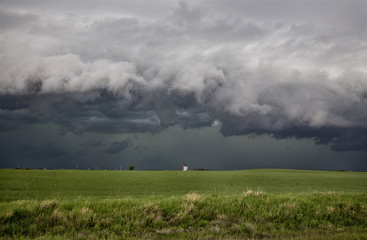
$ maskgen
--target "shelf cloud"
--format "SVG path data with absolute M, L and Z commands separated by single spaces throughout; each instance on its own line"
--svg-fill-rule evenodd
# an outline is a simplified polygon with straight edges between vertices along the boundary
M 28 123 L 56 123 L 62 133 L 82 134 L 86 132 L 127 133 L 157 132 L 170 126 L 179 125 L 185 129 L 220 125 L 222 135 L 268 134 L 276 138 L 312 138 L 318 144 L 330 144 L 332 151 L 367 151 L 367 11 L 367 1 L 317 1 L 318 7 L 314 1 L 160 1 L 153 5 L 151 1 L 64 1 L 60 3 L 45 1 L 4 1 L 0 9 L 1 27 L 0 70 L 0 131 L 8 131 Z M 113 143 L 104 150 L 112 154 L 119 153 L 131 144 L 128 140 Z

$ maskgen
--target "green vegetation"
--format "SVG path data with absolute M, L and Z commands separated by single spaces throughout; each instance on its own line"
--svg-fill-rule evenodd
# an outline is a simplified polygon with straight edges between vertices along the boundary
M 367 239 L 367 173 L 278 170 L 210 171 L 89 171 L 63 170 L 0 170 L 0 238 L 9 239 L 234 239 L 258 239 L 269 238 L 292 239 Z
M 195 192 L 201 194 L 240 195 L 249 189 L 260 189 L 268 193 L 303 193 L 324 192 L 367 193 L 367 173 L 361 172 L 315 171 L 285 170 L 264 169 L 256 170 L 224 171 L 110 171 L 102 170 L 98 171 L 90 170 L 10 170 L 0 169 L 0 201 L 46 199 L 54 199 L 97 198 L 101 199 L 110 198 L 158 196 L 175 196 Z
M 89 199 L 65 200 L 46 200 L 42 201 L 30 200 L 14 201 L 0 204 L 0 231 L 3 237 L 7 236 L 16 239 L 24 237 L 50 239 L 51 237 L 85 239 L 101 238 L 106 239 L 179 239 L 206 239 L 255 238 L 304 237 L 321 236 L 325 237 L 348 233 L 348 237 L 367 236 L 367 194 L 339 194 L 335 193 L 275 195 L 252 191 L 248 191 L 239 196 L 201 195 L 193 193 L 178 197 L 152 198 L 130 198 L 99 200 Z

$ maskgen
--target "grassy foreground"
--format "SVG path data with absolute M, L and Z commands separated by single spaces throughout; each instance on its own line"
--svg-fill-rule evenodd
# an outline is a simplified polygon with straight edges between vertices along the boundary
M 248 191 L 240 196 L 201 195 L 193 193 L 178 197 L 150 198 L 129 198 L 102 200 L 85 199 L 81 200 L 46 200 L 42 201 L 32 200 L 13 201 L 6 203 L 1 203 L 0 227 L 1 237 L 19 239 L 25 238 L 54 239 L 189 239 L 217 239 L 278 238 L 293 238 L 297 237 L 321 239 L 341 239 L 365 239 L 367 235 L 367 194 L 343 194 L 333 193 L 277 195 L 265 194 L 261 192 Z
M 0 170 L 0 238 L 5 239 L 275 239 L 367 239 L 367 173 L 276 170 L 250 170 L 242 171 L 202 172 L 154 171 L 150 172 L 54 170 L 50 171 Z

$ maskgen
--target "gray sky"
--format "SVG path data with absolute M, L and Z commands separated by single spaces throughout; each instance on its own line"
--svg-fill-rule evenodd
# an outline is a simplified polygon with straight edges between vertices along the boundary
M 0 167 L 73 167 L 77 164 L 84 168 L 94 168 L 97 164 L 107 168 L 126 167 L 133 162 L 139 169 L 178 169 L 184 161 L 194 168 L 231 169 L 268 167 L 285 168 L 367 170 L 367 18 L 367 1 L 319 1 L 291 0 L 229 1 L 205 0 L 198 1 L 138 0 L 131 1 L 71 0 L 60 1 L 28 0 L 18 1 L 0 0 L 0 9 Z

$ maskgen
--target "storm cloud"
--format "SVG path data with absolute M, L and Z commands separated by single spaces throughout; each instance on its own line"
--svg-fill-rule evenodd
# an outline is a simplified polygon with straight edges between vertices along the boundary
M 131 141 L 132 140 L 129 139 L 118 142 L 119 141 L 113 142 L 110 145 L 110 146 L 105 149 L 104 152 L 110 154 L 116 154 L 121 152 L 125 149 L 131 145 Z
M 367 10 L 367 1 L 287 1 L 160 1 L 154 4 L 150 1 L 64 1 L 60 3 L 45 1 L 5 1 L 0 5 L 1 30 L 0 69 L 0 131 L 8 131 L 27 123 L 51 123 L 59 125 L 61 134 L 69 133 L 82 134 L 86 132 L 105 133 L 155 133 L 174 125 L 178 125 L 184 128 L 199 128 L 220 124 L 223 136 L 268 134 L 276 138 L 313 138 L 317 144 L 329 144 L 334 151 L 367 151 Z M 126 142 L 115 142 L 105 149 L 105 153 L 118 153 L 130 145 Z

